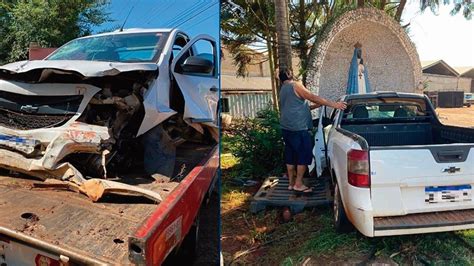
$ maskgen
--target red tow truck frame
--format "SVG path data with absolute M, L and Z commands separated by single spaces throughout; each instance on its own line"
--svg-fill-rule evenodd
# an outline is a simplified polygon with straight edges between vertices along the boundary
M 218 179 L 217 175 L 219 164 L 219 157 L 218 146 L 216 146 L 209 155 L 198 164 L 169 196 L 162 202 L 158 206 L 156 210 L 137 231 L 134 236 L 129 238 L 130 261 L 137 264 L 156 265 L 161 263 L 173 249 L 179 245 L 190 230 L 198 214 L 200 208 L 207 194 L 211 193 Z

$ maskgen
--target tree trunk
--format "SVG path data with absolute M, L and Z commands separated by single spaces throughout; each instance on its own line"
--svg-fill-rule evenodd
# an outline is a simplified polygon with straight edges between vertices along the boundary
M 364 0 L 357 0 L 357 7 L 360 8 L 364 7 Z
M 275 73 L 275 63 L 273 59 L 273 49 L 271 41 L 270 35 L 271 34 L 267 33 L 267 38 L 268 38 L 266 42 L 267 43 L 268 55 L 269 61 L 268 59 L 271 81 L 272 91 L 272 95 L 273 107 L 275 111 L 279 111 L 279 102 L 277 88 Z
M 279 69 L 288 69 L 292 70 L 291 47 L 291 43 L 289 33 L 288 10 L 287 0 L 275 0 L 275 23 L 277 35 L 278 51 L 278 63 Z
M 400 2 L 396 12 L 395 19 L 396 21 L 400 22 L 403 10 L 407 1 L 408 0 L 400 0 Z
M 277 34 L 276 31 L 273 31 L 272 34 L 272 40 L 274 45 L 272 45 L 272 51 L 274 67 L 274 71 L 276 74 L 276 70 L 278 67 L 278 62 L 279 58 L 278 53 L 278 43 L 276 42 L 277 38 Z M 279 79 L 275 74 L 273 81 L 276 85 L 277 97 L 278 100 L 279 98 L 281 85 L 279 81 Z
M 300 62 L 300 69 L 302 69 L 302 78 L 303 84 L 305 84 L 307 75 L 306 73 L 306 69 L 308 58 L 308 36 L 309 32 L 306 29 L 306 14 L 305 10 L 306 6 L 305 4 L 305 0 L 299 0 L 299 11 L 298 22 L 300 38 L 298 45 L 299 54 Z
M 386 5 L 386 0 L 381 0 L 380 3 L 380 10 L 384 10 Z

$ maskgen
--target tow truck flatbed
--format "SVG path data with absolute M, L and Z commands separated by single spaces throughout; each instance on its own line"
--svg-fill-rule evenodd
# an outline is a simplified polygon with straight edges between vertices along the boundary
M 216 146 L 191 143 L 186 143 L 178 148 L 175 175 L 181 171 L 184 163 L 185 169 L 181 182 L 177 181 L 161 182 L 148 178 L 130 178 L 137 186 L 158 192 L 164 200 L 157 204 L 143 197 L 114 195 L 109 195 L 94 203 L 86 196 L 72 191 L 41 188 L 34 187 L 34 183 L 42 183 L 40 181 L 19 175 L 14 177 L 10 176 L 0 175 L 0 244 L 18 243 L 52 255 L 52 259 L 57 259 L 60 255 L 65 256 L 73 262 L 91 264 L 130 264 L 130 252 L 136 252 L 137 247 L 129 244 L 129 238 L 140 239 L 154 238 L 153 230 L 157 228 L 160 219 L 156 219 L 156 211 L 172 213 L 175 204 L 171 204 L 174 199 L 183 197 L 190 188 L 197 185 L 193 180 L 199 178 L 212 180 L 212 176 L 199 174 L 198 168 L 210 167 L 216 171 L 218 162 Z M 190 227 L 190 222 L 183 217 L 181 223 L 183 231 Z M 171 250 L 164 250 L 161 255 L 155 252 L 153 260 L 159 260 Z M 142 254 L 136 257 L 144 259 L 152 254 L 146 254 L 146 247 L 143 247 Z M 172 244 L 162 243 L 163 247 L 173 249 Z M 141 237 L 136 234 L 139 230 L 147 236 Z M 197 188 L 205 192 L 208 188 Z M 187 232 L 182 232 L 183 237 Z

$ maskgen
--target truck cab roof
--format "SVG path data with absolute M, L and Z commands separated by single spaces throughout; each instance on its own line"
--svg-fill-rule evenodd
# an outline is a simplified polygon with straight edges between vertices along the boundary
M 348 100 L 364 99 L 377 98 L 384 97 L 388 97 L 395 98 L 393 97 L 402 98 L 423 99 L 426 97 L 422 94 L 410 93 L 405 92 L 385 91 L 376 91 L 378 92 L 373 92 L 365 94 L 353 94 L 344 96 L 343 99 Z

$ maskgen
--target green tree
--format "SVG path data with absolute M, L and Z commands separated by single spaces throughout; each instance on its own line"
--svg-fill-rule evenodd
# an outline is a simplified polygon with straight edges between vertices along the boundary
M 247 66 L 252 63 L 252 59 L 255 54 L 260 52 L 264 52 L 269 65 L 272 83 L 272 95 L 274 108 L 277 109 L 278 100 L 277 99 L 277 87 L 275 75 L 277 60 L 276 33 L 274 19 L 275 8 L 272 1 L 264 0 L 221 0 L 221 41 L 229 50 L 232 55 L 234 63 L 238 70 L 236 74 L 238 76 L 244 77 L 248 75 Z M 254 49 L 248 49 L 252 44 Z
M 465 18 L 469 20 L 472 19 L 472 12 L 474 12 L 474 2 L 471 1 L 473 0 L 457 0 L 459 1 L 453 0 L 452 2 L 449 0 L 443 0 L 442 4 L 447 5 L 453 5 L 453 8 L 450 13 L 452 15 L 457 15 L 462 10 L 462 14 Z M 438 13 L 439 8 L 440 4 L 440 0 L 420 0 L 420 8 L 422 12 L 426 10 L 426 9 L 430 9 L 431 10 L 433 14 L 437 15 Z
M 103 0 L 19 0 L 15 1 L 5 2 L 0 9 L 0 21 L 4 22 L 1 27 L 0 31 L 4 37 L 1 41 L 0 46 L 0 62 L 4 63 L 27 59 L 28 55 L 28 47 L 31 42 L 35 42 L 44 47 L 57 47 L 74 38 L 91 34 L 93 27 L 110 20 L 104 9 L 108 1 Z

